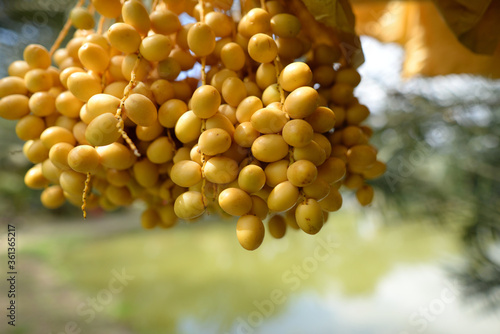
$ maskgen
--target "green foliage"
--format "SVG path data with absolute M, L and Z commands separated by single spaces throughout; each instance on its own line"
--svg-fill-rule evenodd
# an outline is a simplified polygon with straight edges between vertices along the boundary
M 389 92 L 383 113 L 377 116 L 386 120 L 385 124 L 375 132 L 375 144 L 382 149 L 381 154 L 389 158 L 387 162 L 388 169 L 386 174 L 374 183 L 383 192 L 386 205 L 396 208 L 404 216 L 429 218 L 452 229 L 459 229 L 467 246 L 468 251 L 467 264 L 460 274 L 471 295 L 490 296 L 500 288 L 500 261 L 492 259 L 489 248 L 500 243 L 500 89 L 498 82 L 476 77 L 463 75 L 444 78 L 417 79 L 411 93 L 404 89 Z

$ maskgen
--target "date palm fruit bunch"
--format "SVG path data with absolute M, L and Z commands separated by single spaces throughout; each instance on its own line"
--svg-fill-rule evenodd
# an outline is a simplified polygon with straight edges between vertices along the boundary
M 0 80 L 0 116 L 17 122 L 15 132 L 25 142 L 23 153 L 35 165 L 26 172 L 25 182 L 28 187 L 42 190 L 41 203 L 52 210 L 67 202 L 82 207 L 83 212 L 99 207 L 109 211 L 141 200 L 148 205 L 141 218 L 144 229 L 173 227 L 180 218 L 189 223 L 207 214 L 237 217 L 236 238 L 245 249 L 254 250 L 263 242 L 265 231 L 263 221 L 267 220 L 268 232 L 275 238 L 282 238 L 287 228 L 300 229 L 309 234 L 319 233 L 330 212 L 338 211 L 342 205 L 341 187 L 355 191 L 360 205 L 368 205 L 373 199 L 373 188 L 364 182 L 382 175 L 386 166 L 377 159 L 377 149 L 368 143 L 373 131 L 363 123 L 370 113 L 353 95 L 353 89 L 360 83 L 360 75 L 342 56 L 338 45 L 313 44 L 302 29 L 303 23 L 279 1 L 243 1 L 238 11 L 231 10 L 232 1 L 155 0 L 149 9 L 139 0 L 93 0 L 87 5 L 81 0 L 71 12 L 70 18 L 51 50 L 36 44 L 27 45 L 22 60 L 14 61 L 8 68 L 9 76 Z M 72 26 L 76 29 L 72 39 L 62 48 L 61 42 Z M 179 17 L 183 12 L 193 18 L 192 23 L 181 24 Z

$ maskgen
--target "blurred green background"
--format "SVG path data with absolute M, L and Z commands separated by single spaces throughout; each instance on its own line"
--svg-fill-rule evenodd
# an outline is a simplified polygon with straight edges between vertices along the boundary
M 50 212 L 40 206 L 38 192 L 24 187 L 23 176 L 30 165 L 21 153 L 22 142 L 15 137 L 13 121 L 0 120 L 0 212 L 2 247 L 0 253 L 5 254 L 6 224 L 13 224 L 17 227 L 18 264 L 17 327 L 8 327 L 4 318 L 0 324 L 0 333 L 362 333 L 430 333 L 499 333 L 500 265 L 499 221 L 500 215 L 500 82 L 466 75 L 402 80 L 399 75 L 403 51 L 395 45 L 383 45 L 369 38 L 362 38 L 366 62 L 360 69 L 363 79 L 355 94 L 373 111 L 370 122 L 375 131 L 373 140 L 388 168 L 386 175 L 372 183 L 376 188 L 375 202 L 368 208 L 361 209 L 352 194 L 346 193 L 344 208 L 331 216 L 321 233 L 313 237 L 290 229 L 282 241 L 267 237 L 256 252 L 247 252 L 240 247 L 235 236 L 235 220 L 218 221 L 211 217 L 194 224 L 181 224 L 170 230 L 141 230 L 139 220 L 141 205 L 114 213 L 94 212 L 84 221 L 79 210 L 69 206 Z M 8 63 L 21 58 L 24 47 L 33 41 L 50 47 L 74 1 L 5 1 L 0 1 L 0 77 L 5 76 Z M 2 279 L 1 305 L 7 305 L 6 286 Z

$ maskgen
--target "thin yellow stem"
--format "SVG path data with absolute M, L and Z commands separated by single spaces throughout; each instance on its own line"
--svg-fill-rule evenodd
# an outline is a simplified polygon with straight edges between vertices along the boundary
M 151 11 L 154 11 L 156 8 L 159 2 L 159 0 L 154 0 L 151 7 Z
M 83 214 L 83 218 L 86 219 L 87 215 L 86 209 L 87 205 L 87 195 L 90 190 L 91 173 L 87 173 L 86 179 L 85 181 L 85 185 L 82 196 L 82 204 L 81 209 Z
M 206 195 L 206 179 L 204 176 L 202 179 L 202 192 L 201 190 L 203 204 L 205 208 L 207 207 L 208 203 L 208 201 Z
M 168 139 L 172 144 L 174 148 L 176 147 L 175 143 L 172 137 L 171 130 L 169 129 L 167 129 L 167 135 Z
M 54 53 L 59 47 L 62 42 L 67 35 L 71 27 L 72 21 L 71 23 L 71 18 L 69 17 L 66 22 L 55 41 L 50 50 L 49 53 L 51 57 Z M 79 0 L 77 4 L 76 4 L 74 8 L 77 8 L 82 6 L 85 0 Z
M 202 169 L 201 167 L 202 179 L 202 184 L 201 191 L 203 202 L 205 207 L 207 206 L 206 189 L 206 179 L 204 169 L 205 169 L 206 161 L 206 157 L 204 153 L 200 151 L 201 155 Z M 201 130 L 202 134 L 206 129 L 206 119 L 202 119 L 202 123 Z
M 201 60 L 201 77 L 202 85 L 206 85 L 206 57 L 202 57 Z M 200 22 L 204 22 L 205 16 L 204 0 L 199 0 L 200 10 Z
M 292 146 L 289 146 L 289 165 L 293 164 L 295 162 L 294 155 L 294 151 Z
M 103 90 L 104 90 L 104 89 L 107 85 L 106 74 L 108 73 L 108 69 L 107 71 L 106 69 L 104 73 L 102 73 L 101 78 L 101 86 Z
M 124 90 L 124 95 L 121 100 L 120 105 L 116 112 L 115 116 L 118 120 L 117 127 L 119 132 L 130 148 L 138 158 L 141 156 L 136 146 L 125 131 L 124 128 L 124 121 L 122 117 L 122 113 L 126 99 L 129 97 L 132 90 L 136 84 L 136 72 L 140 64 L 142 56 L 139 53 L 131 73 L 131 79 L 127 85 Z
M 278 55 L 274 61 L 275 70 L 276 74 L 277 84 L 280 94 L 280 101 L 282 106 L 285 100 L 285 93 L 283 89 L 279 83 L 280 69 L 281 65 L 279 59 Z
M 98 24 L 97 34 L 101 35 L 103 30 L 106 18 L 104 16 L 100 16 L 100 18 Z
M 200 8 L 200 22 L 204 22 L 205 15 L 204 0 L 199 0 Z
M 202 85 L 206 85 L 206 57 L 202 57 L 201 62 L 201 77 Z
M 92 2 L 93 1 L 90 1 L 87 7 L 87 9 L 93 16 L 95 13 L 95 8 Z
M 202 184 L 201 191 L 203 203 L 206 208 L 208 203 L 206 196 L 206 179 L 204 171 L 206 162 L 205 154 L 201 151 L 202 169 L 201 167 L 202 177 Z M 201 79 L 202 85 L 206 85 L 206 57 L 201 57 Z M 200 22 L 204 22 L 205 18 L 205 11 L 204 0 L 199 0 L 200 10 Z M 201 130 L 202 134 L 206 129 L 206 120 L 202 118 L 202 123 Z

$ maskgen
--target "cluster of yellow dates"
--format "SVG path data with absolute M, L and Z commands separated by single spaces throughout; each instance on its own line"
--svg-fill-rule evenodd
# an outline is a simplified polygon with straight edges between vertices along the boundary
M 352 95 L 360 80 L 360 75 L 343 60 L 338 45 L 312 45 L 298 18 L 288 12 L 280 1 L 243 1 L 239 11 L 230 10 L 232 1 L 155 1 L 149 9 L 139 0 L 94 0 L 84 9 L 81 2 L 71 11 L 70 22 L 77 30 L 64 48 L 57 44 L 49 51 L 41 45 L 32 44 L 26 47 L 23 60 L 15 61 L 8 68 L 9 76 L 0 80 L 0 117 L 17 121 L 16 133 L 25 143 L 23 152 L 34 165 L 26 174 L 25 183 L 29 188 L 42 189 L 41 202 L 48 208 L 57 208 L 67 201 L 85 210 L 99 207 L 110 210 L 141 200 L 149 207 L 142 214 L 143 228 L 172 227 L 179 218 L 191 222 L 207 213 L 237 216 L 236 231 L 238 241 L 245 249 L 254 250 L 263 242 L 265 231 L 263 221 L 267 219 L 268 231 L 274 238 L 281 238 L 288 227 L 314 234 L 320 231 L 329 214 L 342 206 L 341 186 L 354 190 L 360 203 L 367 206 L 373 199 L 373 188 L 364 182 L 382 175 L 386 166 L 377 159 L 377 150 L 368 143 L 373 130 L 361 123 L 369 116 L 369 110 Z M 185 12 L 194 20 L 182 24 L 178 16 Z

